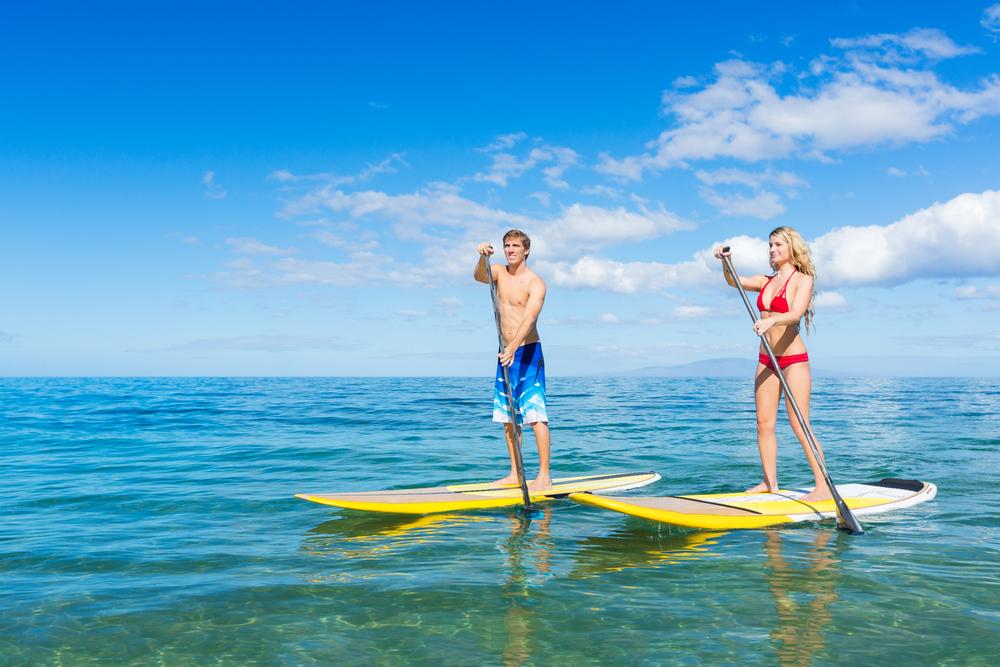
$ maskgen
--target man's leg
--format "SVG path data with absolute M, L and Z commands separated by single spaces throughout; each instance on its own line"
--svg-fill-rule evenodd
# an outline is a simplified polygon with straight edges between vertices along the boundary
M 539 469 L 537 477 L 529 486 L 532 490 L 539 491 L 545 490 L 552 487 L 550 475 L 550 433 L 547 422 L 539 422 L 532 424 L 532 425 L 538 449 L 539 457 Z
M 494 484 L 515 484 L 519 482 L 516 468 L 515 449 L 515 429 L 511 423 L 504 423 L 506 441 L 510 458 L 510 471 L 508 475 L 494 482 Z

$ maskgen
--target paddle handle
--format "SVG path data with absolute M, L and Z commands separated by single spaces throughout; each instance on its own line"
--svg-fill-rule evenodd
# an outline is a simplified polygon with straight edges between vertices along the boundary
M 852 534 L 859 535 L 864 533 L 863 528 L 840 495 L 830 477 L 823 458 L 820 453 L 810 426 L 804 418 L 788 385 L 772 347 L 765 335 L 759 335 L 760 339 L 770 359 L 773 370 L 779 379 L 781 386 L 806 437 L 807 442 L 829 488 L 837 509 L 838 521 L 840 527 Z M 757 322 L 761 317 L 747 295 L 736 272 L 729 255 L 722 254 L 723 263 L 732 277 L 753 322 Z M 723 254 L 729 252 L 729 246 L 722 247 Z
M 514 441 L 513 456 L 525 510 L 531 509 L 532 506 L 525 476 L 521 450 L 522 430 L 517 418 L 518 411 L 514 401 L 508 368 L 501 364 L 502 375 L 511 421 L 514 431 Z M 499 303 L 496 286 L 494 280 L 489 256 L 485 254 L 487 276 L 490 289 L 498 340 L 498 352 L 503 352 L 504 344 L 500 318 Z

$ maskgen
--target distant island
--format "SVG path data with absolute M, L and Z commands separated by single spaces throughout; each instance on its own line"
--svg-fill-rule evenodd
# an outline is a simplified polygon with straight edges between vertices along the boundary
M 739 377 L 748 378 L 752 377 L 757 365 L 757 360 L 750 358 L 734 358 L 710 359 L 669 366 L 655 366 L 608 373 L 607 375 L 626 377 Z M 814 377 L 847 377 L 851 374 L 835 372 L 816 367 L 812 369 Z
M 823 360 L 823 365 L 813 365 L 812 372 L 814 377 L 846 378 L 851 377 L 997 377 L 1000 364 L 995 358 L 975 360 L 920 357 L 860 357 L 829 357 Z M 623 377 L 752 377 L 757 364 L 754 358 L 731 357 L 704 360 L 669 366 L 654 366 L 608 372 L 603 375 Z

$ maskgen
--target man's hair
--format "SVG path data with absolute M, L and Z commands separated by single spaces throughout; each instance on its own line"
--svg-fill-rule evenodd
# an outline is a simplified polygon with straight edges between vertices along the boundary
M 518 229 L 511 229 L 505 233 L 502 240 L 505 244 L 510 237 L 520 240 L 526 252 L 530 250 L 530 239 L 526 233 Z

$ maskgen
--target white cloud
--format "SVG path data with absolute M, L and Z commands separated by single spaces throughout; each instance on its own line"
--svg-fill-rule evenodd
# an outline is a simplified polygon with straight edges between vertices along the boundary
M 1000 299 L 1000 285 L 993 284 L 984 287 L 970 286 L 961 286 L 955 289 L 955 293 L 956 297 L 963 300 L 994 299 Z
M 409 164 L 404 159 L 404 153 L 393 153 L 379 163 L 371 164 L 370 162 L 357 176 L 357 181 L 362 182 L 366 182 L 370 180 L 375 176 L 380 174 L 397 173 L 398 171 L 397 164 L 409 168 Z
M 880 51 L 882 57 L 891 60 L 910 60 L 918 56 L 922 56 L 933 59 L 947 59 L 981 52 L 978 48 L 970 46 L 959 46 L 942 31 L 935 29 L 914 29 L 902 34 L 877 34 L 856 38 L 837 38 L 830 40 L 833 46 L 843 49 L 875 49 Z
M 398 172 L 398 166 L 410 167 L 404 158 L 406 153 L 391 153 L 387 158 L 377 163 L 368 163 L 365 168 L 357 174 L 340 175 L 330 172 L 323 172 L 311 174 L 295 174 L 288 170 L 274 170 L 266 178 L 284 184 L 305 183 L 323 183 L 334 187 L 369 182 L 375 175 Z
M 346 236 L 323 230 L 313 233 L 311 236 L 326 245 L 338 248 L 343 249 L 349 252 L 369 252 L 374 250 L 379 247 L 379 242 L 375 239 L 371 233 L 363 234 L 361 238 L 352 238 L 351 235 Z
M 225 243 L 233 248 L 234 252 L 238 254 L 280 256 L 287 255 L 296 252 L 294 248 L 282 248 L 266 244 L 256 239 L 248 237 L 230 237 L 225 240 Z
M 546 192 L 532 192 L 529 196 L 538 201 L 541 205 L 545 207 L 549 207 L 551 203 L 551 194 Z
M 682 76 L 675 79 L 672 84 L 672 87 L 678 89 L 695 87 L 699 83 L 696 77 L 690 76 Z
M 786 209 L 778 195 L 772 192 L 763 190 L 749 197 L 737 194 L 721 194 L 713 188 L 703 187 L 698 189 L 701 198 L 719 210 L 723 215 L 737 217 L 744 216 L 767 220 L 775 217 L 784 213 Z
M 633 293 L 641 291 L 655 291 L 677 287 L 717 287 L 725 284 L 722 275 L 721 262 L 714 258 L 712 247 L 698 252 L 689 261 L 672 264 L 653 262 L 623 262 L 586 255 L 572 262 L 539 262 L 538 267 L 543 268 L 553 284 L 564 287 L 594 289 L 622 293 Z M 742 235 L 725 240 L 722 244 L 731 246 L 737 271 L 742 274 L 752 275 L 769 271 L 767 260 L 767 241 Z
M 909 215 L 887 226 L 845 227 L 835 229 L 818 238 L 813 245 L 815 259 L 823 285 L 896 284 L 919 278 L 995 275 L 1000 272 L 1000 254 L 988 249 L 1000 248 L 1000 191 L 986 191 L 979 194 L 969 193 L 960 195 L 945 203 L 938 203 Z
M 619 324 L 620 320 L 616 314 L 610 313 L 604 313 L 599 316 L 598 321 L 603 324 Z
M 906 175 L 906 172 L 902 170 L 895 167 L 889 167 L 886 173 L 891 176 L 896 177 L 902 177 Z
M 457 308 L 462 306 L 462 301 L 456 297 L 452 296 L 450 297 L 443 297 L 437 301 L 437 305 L 447 308 Z
M 517 132 L 497 136 L 491 144 L 476 150 L 480 152 L 494 152 L 509 149 L 519 142 L 528 138 L 527 134 L 523 132 Z
M 943 82 L 932 69 L 937 59 L 971 53 L 971 47 L 959 47 L 939 31 L 913 31 L 900 35 L 878 35 L 850 40 L 836 40 L 837 44 L 854 49 L 835 57 L 823 56 L 814 60 L 808 72 L 792 72 L 784 63 L 760 64 L 734 59 L 715 65 L 715 80 L 700 88 L 680 90 L 672 87 L 663 93 L 663 113 L 673 119 L 672 127 L 661 133 L 648 152 L 619 159 L 600 153 L 596 170 L 621 181 L 640 180 L 645 172 L 687 165 L 690 161 L 729 158 L 749 162 L 781 158 L 829 159 L 828 152 L 887 143 L 899 144 L 928 141 L 950 134 L 956 125 L 969 123 L 983 116 L 1000 114 L 1000 76 L 992 75 L 966 91 Z M 877 45 L 929 59 L 907 67 L 884 57 L 873 57 L 867 50 Z M 781 81 L 796 75 L 794 92 L 784 94 L 778 90 Z
M 539 230 L 534 235 L 533 252 L 537 246 L 539 254 L 554 258 L 578 253 L 581 248 L 588 250 L 615 244 L 628 243 L 652 239 L 680 230 L 693 228 L 692 224 L 687 222 L 663 208 L 651 209 L 641 205 L 638 211 L 632 211 L 620 206 L 613 209 L 586 205 L 577 203 L 563 209 L 562 215 L 556 219 L 534 227 Z
M 348 219 L 331 230 L 321 230 L 312 234 L 318 240 L 351 253 L 350 261 L 288 260 L 266 266 L 239 267 L 220 276 L 227 282 L 240 285 L 312 283 L 342 285 L 385 283 L 437 285 L 467 278 L 475 258 L 473 248 L 481 240 L 497 243 L 505 230 L 513 227 L 528 230 L 532 237 L 532 259 L 563 267 L 572 258 L 618 244 L 630 244 L 657 238 L 694 226 L 661 206 L 642 203 L 629 207 L 607 208 L 576 203 L 563 208 L 553 217 L 532 217 L 482 205 L 461 195 L 459 189 L 451 185 L 433 184 L 416 192 L 396 195 L 372 190 L 349 192 L 323 185 L 286 204 L 281 216 L 291 218 L 303 216 L 313 219 L 319 214 L 332 213 Z M 371 252 L 377 247 L 376 235 L 366 236 L 357 230 L 360 224 L 368 231 L 389 224 L 389 232 L 402 242 L 416 244 L 422 255 L 422 263 L 404 265 Z
M 315 284 L 339 286 L 343 287 L 364 284 L 378 284 L 387 283 L 418 285 L 424 282 L 421 277 L 408 272 L 402 267 L 394 268 L 393 258 L 367 253 L 355 253 L 348 262 L 339 262 L 286 258 L 274 263 L 268 270 L 266 277 L 266 284 L 278 285 Z
M 820 294 L 826 307 L 839 307 L 847 301 L 839 293 L 825 291 L 846 286 L 894 285 L 914 280 L 947 277 L 1000 275 L 1000 254 L 983 250 L 1000 248 L 1000 191 L 987 191 L 979 194 L 968 193 L 918 211 L 888 225 L 841 227 L 818 237 L 811 245 L 817 270 Z M 711 247 L 695 253 L 691 260 L 674 264 L 651 262 L 622 262 L 586 255 L 574 261 L 540 263 L 556 286 L 585 288 L 624 293 L 655 291 L 677 287 L 710 287 L 723 285 L 720 264 L 713 256 Z M 739 235 L 722 242 L 731 246 L 736 270 L 743 276 L 771 273 L 767 260 L 767 242 L 762 239 Z M 1000 291 L 963 288 L 960 298 L 980 298 Z
M 206 171 L 202 178 L 202 182 L 205 187 L 205 196 L 211 199 L 223 199 L 228 195 L 227 191 L 215 182 L 215 171 Z
M 427 317 L 430 313 L 428 311 L 419 309 L 399 309 L 396 314 L 407 319 L 415 319 Z
M 696 178 L 706 185 L 698 189 L 702 199 L 719 210 L 725 216 L 747 216 L 762 219 L 770 219 L 784 213 L 786 209 L 778 193 L 763 189 L 765 185 L 772 184 L 783 188 L 789 196 L 796 196 L 798 188 L 808 186 L 807 182 L 791 172 L 768 169 L 762 172 L 753 172 L 730 168 L 711 171 L 700 170 L 695 173 Z M 738 186 L 751 189 L 753 194 L 749 196 L 732 191 L 721 192 L 715 187 L 706 187 L 719 185 Z
M 752 172 L 736 169 L 728 168 L 711 171 L 701 170 L 696 172 L 695 177 L 701 182 L 711 186 L 723 184 L 738 184 L 753 188 L 760 188 L 767 184 L 774 184 L 793 191 L 801 187 L 808 187 L 808 182 L 793 173 L 785 171 L 776 171 L 770 168 L 762 172 Z
M 989 7 L 984 10 L 983 17 L 980 23 L 983 28 L 994 34 L 1000 34 L 1000 2 Z
M 647 157 L 642 157 L 630 156 L 620 160 L 614 158 L 609 154 L 602 151 L 599 155 L 599 162 L 595 170 L 623 182 L 626 181 L 640 181 L 649 161 Z
M 579 190 L 580 193 L 585 195 L 602 196 L 612 199 L 617 199 L 621 197 L 622 193 L 620 190 L 604 185 L 597 185 L 587 186 Z
M 830 291 L 823 291 L 816 294 L 814 303 L 815 307 L 831 310 L 842 310 L 847 308 L 848 302 L 844 296 L 838 292 Z
M 523 160 L 510 153 L 492 152 L 492 163 L 487 171 L 477 173 L 471 178 L 478 182 L 489 182 L 505 188 L 509 181 L 520 177 L 529 171 L 545 164 L 550 165 L 542 169 L 544 180 L 550 188 L 564 190 L 569 188 L 569 184 L 563 179 L 564 173 L 579 162 L 579 155 L 571 148 L 547 145 L 540 145 L 531 149 Z M 499 145 L 499 141 L 490 146 Z
M 673 311 L 674 316 L 683 319 L 702 319 L 708 317 L 712 312 L 710 308 L 702 306 L 691 306 L 689 305 L 676 307 Z

